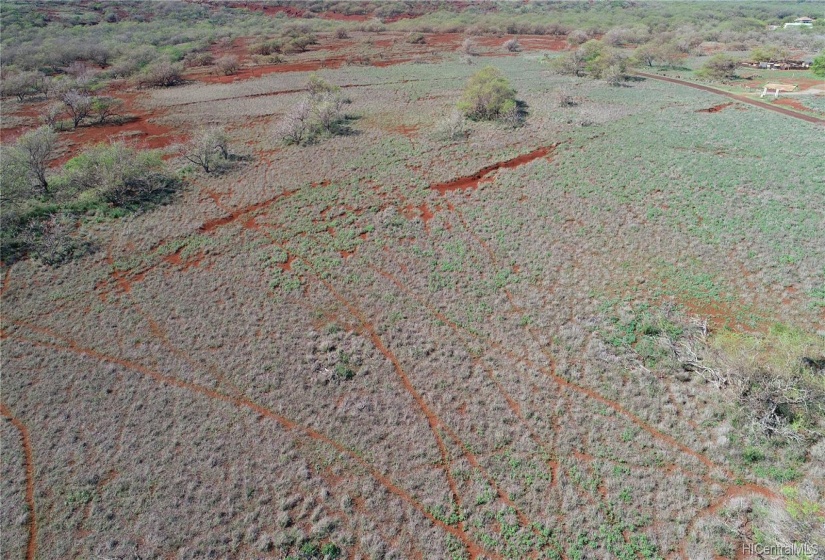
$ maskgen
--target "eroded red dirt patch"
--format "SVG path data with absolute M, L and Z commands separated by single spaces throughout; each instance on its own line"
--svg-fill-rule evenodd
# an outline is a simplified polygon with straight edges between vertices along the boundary
M 448 182 L 435 184 L 430 187 L 444 195 L 448 192 L 457 190 L 474 189 L 482 182 L 486 179 L 490 179 L 490 175 L 501 169 L 511 169 L 525 164 L 548 155 L 554 151 L 558 144 L 553 145 L 540 148 L 512 159 L 490 165 L 483 168 L 474 174 L 462 177 Z
M 721 111 L 729 107 L 734 104 L 731 102 L 725 103 L 710 107 L 711 108 L 697 110 L 696 112 L 701 113 L 716 113 Z

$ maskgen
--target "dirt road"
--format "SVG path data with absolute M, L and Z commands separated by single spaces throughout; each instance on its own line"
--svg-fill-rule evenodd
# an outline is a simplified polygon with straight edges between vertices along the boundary
M 813 123 L 820 124 L 825 124 L 825 119 L 804 114 L 774 105 L 751 99 L 745 96 L 731 93 L 708 86 L 702 85 L 679 79 L 641 72 L 634 72 L 636 75 L 647 78 L 670 82 L 686 86 L 727 97 L 735 100 L 779 113 Z

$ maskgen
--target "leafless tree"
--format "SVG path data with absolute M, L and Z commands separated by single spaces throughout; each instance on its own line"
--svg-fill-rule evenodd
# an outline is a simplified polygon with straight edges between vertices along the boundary
M 12 153 L 11 157 L 18 157 L 25 166 L 28 175 L 36 185 L 42 194 L 46 196 L 50 196 L 49 185 L 46 174 L 49 162 L 57 140 L 57 134 L 47 126 L 42 126 L 37 129 L 29 132 L 20 137 L 15 146 L 16 155 Z
M 290 112 L 286 114 L 280 124 L 279 135 L 287 144 L 299 144 L 307 138 L 310 130 L 310 121 L 312 114 L 312 107 L 309 100 L 302 100 L 299 104 L 294 107 Z
M 76 128 L 87 118 L 92 110 L 92 98 L 87 94 L 79 92 L 76 90 L 72 90 L 63 94 L 62 100 L 68 112 L 73 123 L 73 127 Z

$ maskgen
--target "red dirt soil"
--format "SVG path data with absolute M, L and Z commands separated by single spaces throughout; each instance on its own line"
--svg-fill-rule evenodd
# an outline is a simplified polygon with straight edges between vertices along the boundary
M 34 560 L 36 555 L 37 522 L 34 497 L 34 472 L 33 453 L 29 435 L 27 428 L 20 420 L 13 416 L 12 412 L 7 408 L 5 404 L 0 403 L 0 414 L 8 419 L 20 432 L 22 445 L 24 450 L 26 478 L 26 486 L 25 499 L 30 512 L 28 523 L 29 538 L 27 543 L 26 556 L 26 560 Z
M 232 212 L 226 216 L 207 221 L 199 229 L 199 233 L 207 233 L 213 231 L 218 228 L 233 222 L 251 213 L 264 208 L 273 204 L 282 198 L 289 197 L 297 191 L 293 190 L 291 191 L 285 191 L 267 200 L 245 207 L 239 209 Z
M 800 111 L 812 113 L 816 113 L 821 114 L 821 112 L 817 111 L 802 104 L 799 100 L 795 99 L 785 98 L 781 98 L 773 102 L 775 104 L 787 106 Z
M 493 164 L 485 167 L 471 175 L 462 177 L 448 182 L 431 185 L 430 188 L 438 191 L 443 195 L 450 191 L 468 189 L 476 189 L 482 180 L 487 179 L 492 173 L 501 169 L 509 169 L 517 167 L 546 156 L 554 151 L 558 144 L 543 147 L 506 161 Z
M 705 109 L 700 109 L 695 112 L 702 113 L 715 113 L 719 112 L 732 105 L 733 105 L 733 102 L 729 102 L 721 104 Z

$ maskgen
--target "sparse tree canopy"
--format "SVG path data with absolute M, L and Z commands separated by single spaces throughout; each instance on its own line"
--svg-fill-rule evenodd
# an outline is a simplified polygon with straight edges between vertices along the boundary
M 66 109 L 70 116 L 74 128 L 77 128 L 89 115 L 92 111 L 92 98 L 88 94 L 80 92 L 76 90 L 72 90 L 63 94 L 62 99 Z
M 90 112 L 96 117 L 98 124 L 103 124 L 110 118 L 114 116 L 123 104 L 122 100 L 113 97 L 103 96 L 92 98 Z
M 5 76 L 2 82 L 2 95 L 16 97 L 19 101 L 23 101 L 27 97 L 33 96 L 47 91 L 48 80 L 44 74 L 38 71 L 29 71 Z
M 515 91 L 501 71 L 493 67 L 486 67 L 470 78 L 458 107 L 465 115 L 472 119 L 491 120 L 499 118 L 506 112 L 516 106 Z
M 47 177 L 48 164 L 57 140 L 57 134 L 46 125 L 21 136 L 7 157 L 18 160 L 20 166 L 19 169 L 24 169 L 30 184 L 36 187 L 40 195 L 50 196 L 49 184 Z

